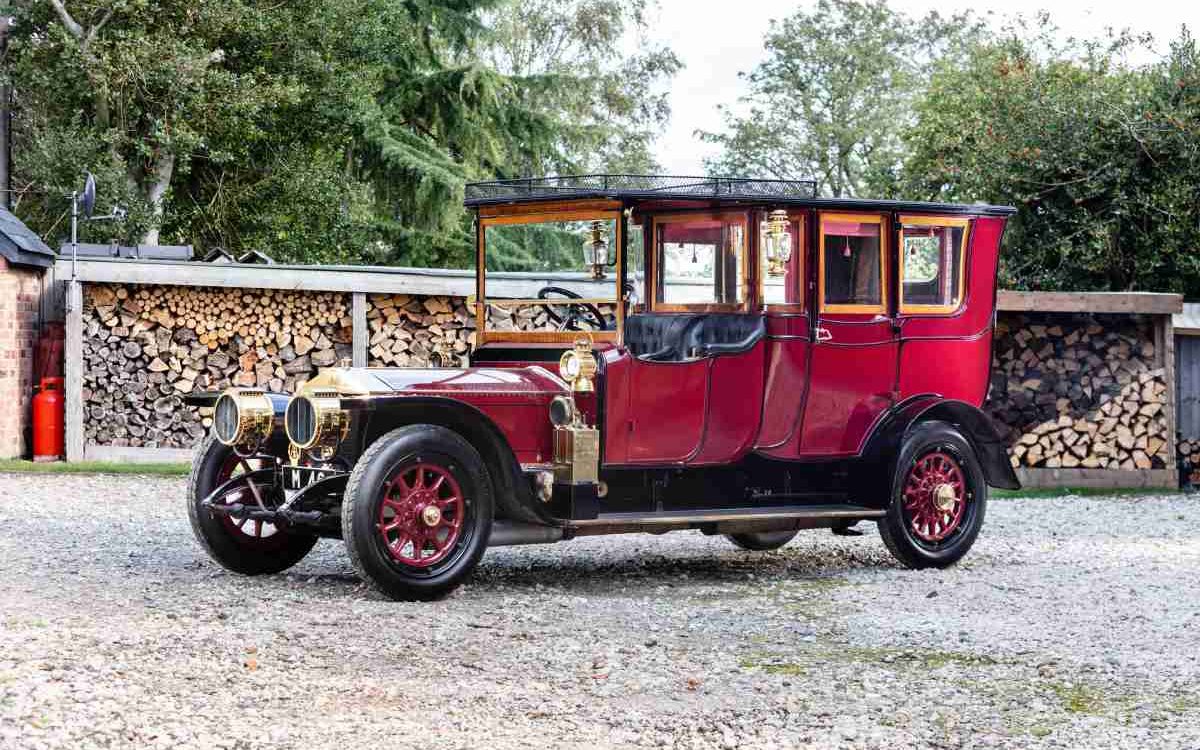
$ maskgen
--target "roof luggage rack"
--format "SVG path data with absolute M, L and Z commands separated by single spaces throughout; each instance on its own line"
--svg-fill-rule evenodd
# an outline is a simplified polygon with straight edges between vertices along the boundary
M 810 199 L 816 197 L 816 182 L 811 180 L 775 180 L 719 177 L 621 174 L 587 174 L 467 183 L 464 195 L 468 203 L 529 198 L 542 198 L 586 195 L 700 198 L 795 198 Z

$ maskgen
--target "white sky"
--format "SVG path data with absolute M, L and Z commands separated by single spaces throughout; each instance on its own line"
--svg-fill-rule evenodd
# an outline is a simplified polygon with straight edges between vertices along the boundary
M 763 58 L 762 40 L 772 18 L 784 18 L 800 7 L 816 5 L 802 0 L 660 0 L 660 10 L 651 35 L 670 46 L 686 65 L 673 82 L 670 98 L 672 109 L 671 123 L 657 143 L 657 157 L 665 173 L 681 175 L 703 174 L 702 160 L 716 149 L 701 142 L 692 134 L 697 129 L 713 131 L 722 128 L 717 104 L 734 104 L 745 88 L 737 73 L 750 70 Z M 1185 22 L 1195 32 L 1200 34 L 1200 4 L 1196 0 L 1172 2 L 1157 0 L 1127 0 L 1123 2 L 1099 2 L 1028 0 L 965 2 L 958 0 L 931 2 L 923 0 L 891 0 L 892 7 L 918 17 L 936 8 L 943 16 L 969 8 L 982 15 L 990 11 L 1001 17 L 1016 14 L 1031 16 L 1040 10 L 1047 10 L 1065 34 L 1083 37 L 1101 36 L 1108 27 L 1152 33 L 1163 48 Z

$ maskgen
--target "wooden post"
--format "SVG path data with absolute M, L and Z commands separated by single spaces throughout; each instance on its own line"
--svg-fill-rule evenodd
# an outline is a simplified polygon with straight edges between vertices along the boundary
M 85 448 L 84 432 L 83 375 L 83 284 L 76 280 L 67 281 L 65 338 L 64 345 L 65 403 L 65 445 L 67 461 L 83 461 Z
M 1167 434 L 1166 439 L 1166 467 L 1170 475 L 1172 488 L 1179 486 L 1177 447 L 1177 394 L 1175 364 L 1175 340 L 1172 314 L 1159 315 L 1159 323 L 1155 326 L 1156 337 L 1161 343 L 1156 342 L 1156 350 L 1161 352 L 1162 362 L 1167 389 L 1164 410 Z
M 366 367 L 368 363 L 369 330 L 367 320 L 366 292 L 352 292 L 352 364 L 356 367 Z

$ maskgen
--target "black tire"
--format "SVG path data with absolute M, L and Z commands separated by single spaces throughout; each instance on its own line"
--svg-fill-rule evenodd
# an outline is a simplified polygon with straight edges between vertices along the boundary
M 738 548 L 749 551 L 769 551 L 778 549 L 784 546 L 794 539 L 798 532 L 794 530 L 784 530 L 780 531 L 752 532 L 725 534 L 726 538 Z
M 257 527 L 261 533 L 265 526 L 270 526 L 270 535 L 256 537 L 251 533 L 243 533 L 235 522 L 201 506 L 201 501 L 228 478 L 228 465 L 237 459 L 232 450 L 209 435 L 197 447 L 188 484 L 188 515 L 194 535 L 212 559 L 230 571 L 246 575 L 274 574 L 290 568 L 306 556 L 318 540 L 318 536 L 260 523 Z
M 486 550 L 492 526 L 494 503 L 490 478 L 482 458 L 472 445 L 454 431 L 435 425 L 410 425 L 391 431 L 374 442 L 358 460 L 350 476 L 342 506 L 343 536 L 352 564 L 360 576 L 383 594 L 395 600 L 432 600 L 442 597 L 467 580 Z M 436 548 L 433 555 L 444 554 L 435 564 L 415 566 L 397 558 L 418 556 L 416 541 L 406 546 L 398 531 L 395 546 L 391 542 L 384 524 L 385 500 L 396 501 L 388 493 L 417 467 L 429 467 L 451 478 L 460 501 L 454 514 L 459 516 L 457 536 L 450 542 L 448 531 L 445 546 Z M 421 550 L 425 550 L 428 539 L 422 539 Z M 400 511 L 391 519 L 399 523 Z
M 974 544 L 984 520 L 988 495 L 988 489 L 981 465 L 970 443 L 957 428 L 945 422 L 931 421 L 919 424 L 907 438 L 896 461 L 887 515 L 878 522 L 880 533 L 887 548 L 905 566 L 916 569 L 949 567 L 963 557 Z M 955 523 L 953 519 L 957 511 L 937 511 L 937 525 L 926 524 L 907 507 L 904 492 L 911 473 L 918 470 L 918 465 L 950 467 L 944 456 L 956 463 L 962 481 L 961 492 L 955 490 L 953 504 L 962 503 L 962 514 Z M 929 538 L 943 533 L 945 538 L 935 539 Z M 917 473 L 913 480 L 919 482 L 921 474 Z M 945 468 L 956 479 L 952 469 Z M 945 482 L 954 487 L 956 482 Z

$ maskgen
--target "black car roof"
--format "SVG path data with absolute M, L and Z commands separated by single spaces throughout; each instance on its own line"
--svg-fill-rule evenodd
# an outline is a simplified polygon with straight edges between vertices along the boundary
M 769 204 L 871 211 L 912 211 L 957 214 L 1008 216 L 1016 212 L 1014 208 L 980 203 L 967 204 L 848 198 L 824 198 L 816 196 L 816 183 L 809 180 L 770 180 L 742 178 L 616 174 L 590 174 L 467 183 L 464 204 L 469 207 L 599 198 L 629 202 L 658 201 L 695 201 L 728 205 Z

